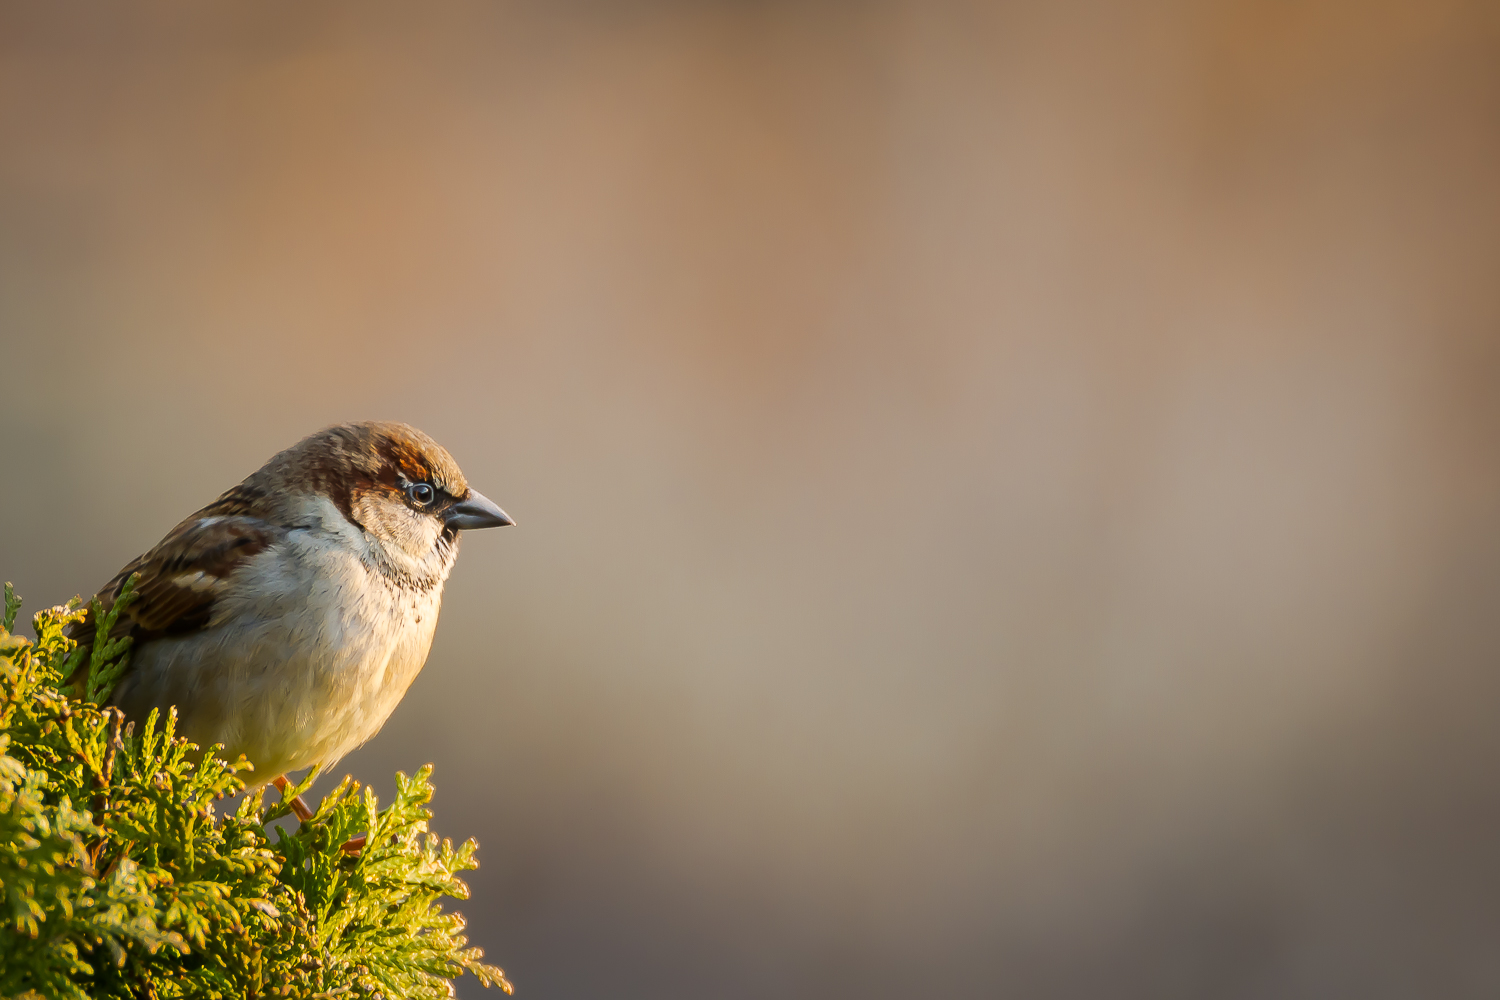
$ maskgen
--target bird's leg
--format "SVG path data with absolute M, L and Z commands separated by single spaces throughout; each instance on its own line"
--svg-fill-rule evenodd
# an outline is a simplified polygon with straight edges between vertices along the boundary
M 300 795 L 293 798 L 290 803 L 293 812 L 302 823 L 311 819 L 314 814 Z M 367 834 L 362 834 L 342 844 L 340 849 L 344 854 L 357 855 L 361 853 L 367 841 Z M 271 783 L 284 795 L 289 783 L 284 775 L 273 778 Z
M 314 814 L 299 794 L 290 801 L 291 809 L 301 822 L 307 822 Z M 272 783 L 284 796 L 289 783 L 286 777 L 282 775 L 272 779 Z

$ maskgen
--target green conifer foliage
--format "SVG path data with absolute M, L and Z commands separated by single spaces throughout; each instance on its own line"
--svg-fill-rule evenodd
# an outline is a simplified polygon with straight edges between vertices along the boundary
M 218 815 L 215 803 L 244 790 L 247 763 L 227 764 L 174 735 L 175 713 L 148 719 L 138 732 L 105 702 L 129 655 L 129 640 L 109 641 L 108 631 L 129 593 L 107 614 L 96 608 L 97 636 L 90 648 L 64 637 L 64 627 L 84 616 L 77 600 L 35 615 L 36 642 L 12 634 L 20 602 L 6 583 L 0 631 L 0 997 L 88 998 L 445 998 L 453 995 L 452 979 L 467 973 L 510 994 L 512 986 L 463 937 L 463 918 L 440 907 L 442 898 L 467 899 L 468 889 L 457 873 L 477 867 L 473 840 L 457 848 L 429 833 L 430 765 L 410 778 L 398 773 L 396 799 L 382 809 L 372 791 L 346 777 L 293 834 L 270 823 L 289 814 L 291 797 L 311 785 L 312 775 L 264 810 L 259 795 L 245 796 L 233 814 Z M 346 854 L 345 842 L 366 833 L 364 850 Z

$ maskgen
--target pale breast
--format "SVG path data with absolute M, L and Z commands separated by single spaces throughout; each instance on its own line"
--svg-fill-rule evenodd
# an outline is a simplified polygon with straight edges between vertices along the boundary
M 221 742 L 230 760 L 242 752 L 256 765 L 255 781 L 317 763 L 330 765 L 374 735 L 390 715 L 425 662 L 438 617 L 443 581 L 420 592 L 392 580 L 368 563 L 346 537 L 293 530 L 286 541 L 252 558 L 235 576 L 232 587 L 216 605 L 208 628 L 188 636 L 162 638 L 143 644 L 114 699 L 132 718 L 143 718 L 152 707 L 178 706 L 179 732 L 203 746 Z

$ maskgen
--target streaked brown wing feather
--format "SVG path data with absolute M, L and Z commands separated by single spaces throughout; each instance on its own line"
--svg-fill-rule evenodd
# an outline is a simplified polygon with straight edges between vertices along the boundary
M 273 536 L 268 524 L 253 518 L 229 517 L 200 520 L 169 537 L 148 555 L 134 571 L 141 575 L 136 588 L 137 598 L 124 611 L 115 629 L 142 638 L 163 634 L 177 634 L 203 628 L 210 619 L 213 605 L 231 572 L 247 558 L 267 548 Z
M 111 632 L 112 638 L 130 634 L 139 643 L 163 635 L 191 632 L 205 627 L 211 619 L 213 607 L 229 576 L 241 563 L 270 546 L 284 530 L 247 513 L 256 508 L 255 499 L 237 487 L 177 526 L 151 550 L 125 566 L 97 595 L 103 607 L 111 608 L 126 580 L 133 574 L 139 574 L 134 601 L 124 609 Z M 93 634 L 92 615 L 69 628 L 69 636 L 83 642 Z

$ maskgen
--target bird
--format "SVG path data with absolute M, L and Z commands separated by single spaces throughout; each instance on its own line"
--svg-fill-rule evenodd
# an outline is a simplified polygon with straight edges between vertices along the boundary
M 154 547 L 125 566 L 96 596 L 98 608 L 112 608 L 127 580 L 135 575 L 134 599 L 121 608 L 110 637 L 131 636 L 131 657 L 106 702 L 139 724 L 156 708 L 162 719 L 175 706 L 177 734 L 206 749 L 218 744 L 226 762 L 243 755 L 254 769 L 247 786 L 260 789 L 270 780 L 285 791 L 287 774 L 316 764 L 327 768 L 376 735 L 428 659 L 446 579 L 455 563 L 461 532 L 515 524 L 500 507 L 470 486 L 450 453 L 426 434 L 402 422 L 362 421 L 325 428 L 270 458 L 261 468 L 177 525 Z M 92 614 L 72 626 L 72 637 L 83 641 L 95 631 Z M 312 815 L 298 798 L 296 812 L 304 821 Z

